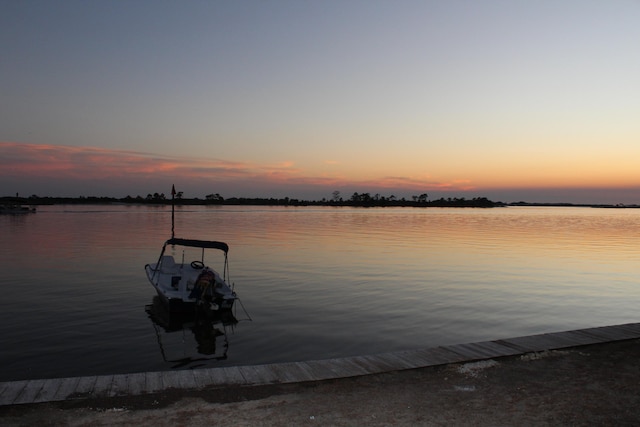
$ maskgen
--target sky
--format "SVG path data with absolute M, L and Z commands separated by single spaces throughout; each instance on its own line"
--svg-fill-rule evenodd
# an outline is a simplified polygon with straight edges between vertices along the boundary
M 225 197 L 290 197 L 311 200 L 330 199 L 334 190 L 349 198 L 354 192 L 408 197 L 425 193 L 431 197 L 483 197 L 504 201 L 640 204 L 640 0 L 486 0 L 204 1 L 0 0 L 0 196 L 133 196 L 170 191 L 172 184 L 188 198 L 217 193 Z

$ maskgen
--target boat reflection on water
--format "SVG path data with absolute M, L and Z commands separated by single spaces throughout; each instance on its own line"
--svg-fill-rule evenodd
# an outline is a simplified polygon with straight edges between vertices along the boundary
M 164 361 L 172 364 L 171 369 L 192 369 L 207 366 L 208 363 L 226 360 L 229 347 L 228 333 L 238 322 L 231 311 L 220 312 L 204 311 L 195 311 L 191 313 L 170 313 L 157 295 L 150 304 L 146 306 L 145 310 L 152 322 L 155 330 L 160 351 Z

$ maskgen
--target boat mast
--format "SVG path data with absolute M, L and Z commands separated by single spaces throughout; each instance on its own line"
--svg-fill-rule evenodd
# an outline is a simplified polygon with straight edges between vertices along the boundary
M 173 240 L 174 236 L 174 206 L 175 208 L 174 198 L 176 193 L 175 189 L 175 185 L 172 185 L 171 195 L 172 205 L 172 212 L 171 221 L 172 219 L 171 226 L 171 237 Z

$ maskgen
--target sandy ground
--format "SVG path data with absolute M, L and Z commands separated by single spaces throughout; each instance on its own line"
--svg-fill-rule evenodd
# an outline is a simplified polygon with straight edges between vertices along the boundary
M 251 387 L 212 388 L 198 391 L 170 391 L 146 396 L 0 407 L 0 425 L 5 426 L 173 426 L 359 426 L 441 426 L 511 426 L 515 425 L 640 426 L 640 339 L 620 342 L 465 363 L 321 382 Z

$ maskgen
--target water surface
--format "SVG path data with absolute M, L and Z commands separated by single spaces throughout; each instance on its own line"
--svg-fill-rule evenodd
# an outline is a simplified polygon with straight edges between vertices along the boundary
M 0 380 L 28 379 L 281 362 L 368 354 L 638 321 L 637 308 L 640 302 L 638 237 L 640 230 L 640 210 L 624 209 L 510 207 L 493 209 L 276 207 L 177 207 L 175 236 L 226 241 L 230 246 L 231 282 L 235 283 L 246 313 L 238 306 L 236 325 L 186 323 L 162 327 L 152 321 L 145 308 L 153 303 L 154 291 L 146 279 L 142 266 L 157 259 L 161 245 L 170 235 L 171 207 L 113 205 L 107 206 L 56 206 L 41 207 L 36 215 L 0 217 L 3 298 L 0 302 Z

